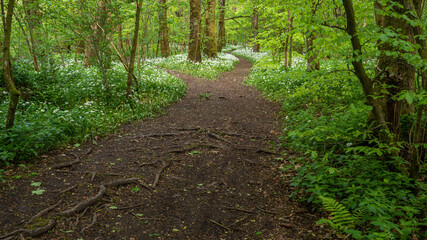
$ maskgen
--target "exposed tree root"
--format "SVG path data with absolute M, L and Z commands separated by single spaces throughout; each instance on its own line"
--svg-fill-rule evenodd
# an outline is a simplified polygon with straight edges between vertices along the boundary
M 56 208 L 61 204 L 62 204 L 63 200 L 61 200 L 59 201 L 55 204 L 41 211 L 32 217 L 27 221 L 27 224 L 29 224 L 34 220 L 45 215 Z
M 81 160 L 80 159 L 78 155 L 72 153 L 71 155 L 73 155 L 76 159 L 75 161 L 63 163 L 52 166 L 51 169 L 59 169 L 67 167 L 74 167 L 74 165 L 80 163 Z
M 59 192 L 57 195 L 58 196 L 73 189 L 77 187 L 79 185 L 74 185 L 70 187 Z
M 271 211 L 265 210 L 259 207 L 255 207 L 260 211 L 268 214 L 273 214 L 274 215 L 278 213 L 276 213 Z
M 209 136 L 221 141 L 223 141 L 231 145 L 232 145 L 232 143 L 224 138 L 223 138 L 212 132 L 208 130 L 207 133 Z
M 97 214 L 95 211 L 93 215 L 92 221 L 89 225 L 83 228 L 83 229 L 79 232 L 83 234 L 83 232 L 87 229 L 91 227 L 96 223 L 97 218 Z
M 162 161 L 162 165 L 156 174 L 154 180 L 153 185 L 154 189 L 158 183 L 161 173 L 165 170 L 163 169 L 167 168 L 169 166 L 170 162 Z
M 151 165 L 154 165 L 159 161 L 157 160 L 154 161 L 146 163 L 142 163 L 137 166 L 139 167 L 147 166 Z
M 192 145 L 192 146 L 181 149 L 173 150 L 171 150 L 167 153 L 182 153 L 193 150 L 199 148 L 218 148 L 223 149 L 223 147 L 215 145 L 209 144 L 198 144 L 196 145 Z
M 114 187 L 122 185 L 125 185 L 136 182 L 140 180 L 139 178 L 130 178 L 126 179 L 123 179 L 117 180 L 107 183 L 101 185 L 97 194 L 96 195 L 81 202 L 72 208 L 65 210 L 61 212 L 61 215 L 69 215 L 78 213 L 90 206 L 94 204 L 102 198 L 106 191 L 107 186 L 108 187 Z M 151 189 L 148 185 L 140 183 L 143 184 L 141 185 L 149 189 Z
M 4 239 L 14 236 L 20 235 L 24 237 L 36 237 L 47 232 L 52 229 L 53 229 L 56 224 L 56 221 L 54 220 L 50 220 L 48 224 L 45 226 L 35 229 L 20 229 L 8 234 L 1 236 L 0 235 L 0 239 Z

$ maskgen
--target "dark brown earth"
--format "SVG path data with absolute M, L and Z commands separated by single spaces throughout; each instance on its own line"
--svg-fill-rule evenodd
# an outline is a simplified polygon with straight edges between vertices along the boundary
M 39 239 L 322 239 L 330 237 L 324 230 L 314 224 L 317 217 L 288 198 L 291 189 L 284 181 L 279 167 L 287 162 L 278 153 L 278 136 L 280 132 L 280 123 L 275 117 L 279 107 L 263 99 L 259 92 L 242 84 L 251 67 L 250 63 L 242 59 L 234 71 L 225 74 L 217 81 L 209 81 L 175 73 L 189 85 L 187 96 L 167 109 L 167 113 L 159 117 L 125 125 L 119 133 L 102 139 L 98 139 L 97 144 L 86 144 L 79 148 L 69 148 L 54 152 L 39 159 L 37 163 L 28 167 L 12 167 L 5 173 L 7 180 L 0 189 L 0 235 L 5 235 L 19 229 L 36 229 L 51 223 L 52 231 L 40 234 Z M 52 211 L 27 224 L 30 218 L 52 205 Z M 46 190 L 40 195 L 31 194 L 36 189 Z M 69 166 L 58 166 L 57 163 L 75 162 Z M 20 231 L 24 235 L 37 235 L 33 232 Z M 130 179 L 125 182 L 107 183 L 121 179 Z M 81 202 L 82 209 L 71 209 Z M 30 186 L 34 182 L 40 182 L 41 186 Z M 65 214 L 70 209 L 71 214 Z

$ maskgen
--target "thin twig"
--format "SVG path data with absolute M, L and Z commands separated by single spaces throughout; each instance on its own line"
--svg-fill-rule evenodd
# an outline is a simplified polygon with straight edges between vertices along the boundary
M 250 210 L 241 209 L 237 208 L 228 207 L 224 208 L 226 210 L 239 211 L 247 213 L 255 214 L 255 212 Z
M 211 222 L 229 231 L 230 231 L 232 230 L 228 227 L 222 224 L 211 219 L 210 222 Z
M 278 213 L 276 213 L 271 211 L 265 210 L 259 207 L 255 207 L 262 212 L 270 214 L 274 214 L 274 215 Z

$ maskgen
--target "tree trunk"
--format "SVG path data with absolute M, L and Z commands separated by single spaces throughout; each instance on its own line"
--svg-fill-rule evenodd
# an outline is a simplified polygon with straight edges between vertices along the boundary
M 138 41 L 138 37 L 140 20 L 140 15 L 142 3 L 143 0 L 137 0 L 136 4 L 135 25 L 134 34 L 133 36 L 132 45 L 130 57 L 128 68 L 127 89 L 126 93 L 126 97 L 130 99 L 132 91 L 131 89 L 133 81 L 134 80 L 136 80 L 133 71 L 134 73 L 134 65 L 137 46 Z
M 317 59 L 317 57 L 314 51 L 313 50 L 313 45 L 316 38 L 316 36 L 314 32 L 309 32 L 306 38 L 307 57 L 307 70 L 309 71 L 320 70 L 320 63 Z
M 4 31 L 3 54 L 2 62 L 3 68 L 3 77 L 6 84 L 6 87 L 9 92 L 10 96 L 10 101 L 8 111 L 6 117 L 6 123 L 5 125 L 6 129 L 13 127 L 14 123 L 17 106 L 19 100 L 20 94 L 16 87 L 13 79 L 11 62 L 10 51 L 10 43 L 12 28 L 12 20 L 13 12 L 15 5 L 15 0 L 9 0 L 7 9 L 7 13 L 4 25 Z M 1 5 L 4 10 L 4 4 L 2 0 Z
M 258 29 L 258 11 L 257 7 L 254 7 L 253 12 L 252 20 L 253 34 L 253 38 L 255 42 L 253 47 L 253 51 L 255 52 L 259 52 L 260 46 L 260 44 L 255 41 L 257 41 Z
M 128 65 L 128 59 L 127 54 L 124 49 L 123 40 L 122 28 L 122 24 L 121 22 L 118 26 L 118 49 L 122 55 L 123 57 L 123 59 L 126 65 Z
M 216 0 L 207 0 L 207 7 L 205 17 L 206 28 L 205 41 L 205 51 L 204 51 L 209 58 L 213 58 L 217 57 L 217 47 L 216 26 L 215 22 L 216 16 L 215 12 L 216 6 Z
M 289 53 L 288 66 L 286 67 L 291 67 L 292 65 L 292 53 L 293 39 L 293 35 L 291 32 L 289 42 Z M 290 30 L 292 33 L 293 29 L 293 23 L 294 17 L 292 16 L 290 20 Z
M 224 48 L 226 44 L 225 33 L 225 10 L 226 0 L 219 0 L 219 12 L 218 31 L 218 46 L 217 51 L 220 52 L 222 51 L 222 48 Z
M 40 71 L 37 54 L 38 54 L 37 46 L 41 42 L 35 39 L 37 35 L 36 33 L 35 35 L 36 27 L 36 26 L 40 26 L 39 16 L 38 11 L 38 4 L 36 1 L 32 0 L 23 0 L 24 11 L 26 16 L 27 24 L 28 22 L 28 27 L 30 43 L 30 50 L 31 48 L 30 54 L 32 55 L 33 63 L 35 71 L 39 72 Z
M 201 62 L 202 61 L 201 56 L 201 40 L 200 36 L 201 28 L 201 0 L 189 0 L 190 2 L 190 33 L 188 47 L 188 60 L 190 60 L 195 63 L 197 62 Z
M 160 33 L 161 55 L 165 58 L 170 56 L 169 37 L 168 16 L 167 18 L 168 5 L 167 0 L 159 0 L 160 9 L 159 10 L 159 17 Z

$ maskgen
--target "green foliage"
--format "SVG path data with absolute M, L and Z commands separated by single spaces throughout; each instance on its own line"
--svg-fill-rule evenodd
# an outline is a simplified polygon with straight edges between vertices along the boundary
M 352 215 L 346 208 L 346 207 L 337 201 L 331 198 L 325 197 L 320 196 L 319 198 L 322 202 L 322 204 L 326 211 L 330 212 L 330 219 L 322 219 L 317 222 L 319 224 L 325 224 L 325 223 L 330 225 L 335 229 L 342 231 L 349 229 L 354 229 L 354 221 L 356 220 Z
M 211 80 L 217 79 L 221 73 L 232 70 L 239 61 L 237 58 L 232 55 L 223 53 L 219 53 L 217 58 L 209 58 L 203 57 L 202 62 L 200 63 L 194 63 L 188 60 L 185 54 L 176 55 L 165 58 L 160 58 L 150 59 L 146 61 L 147 64 L 156 66 L 167 69 L 178 70 L 196 77 L 200 77 L 205 78 Z
M 427 185 L 411 179 L 404 173 L 408 163 L 400 157 L 388 157 L 386 162 L 383 156 L 389 156 L 394 152 L 402 151 L 404 146 L 380 143 L 375 137 L 375 130 L 367 121 L 371 108 L 365 105 L 365 99 L 360 85 L 355 77 L 346 71 L 336 71 L 337 68 L 344 68 L 343 63 L 334 60 L 322 61 L 323 70 L 308 73 L 302 59 L 296 58 L 292 68 L 286 69 L 282 67 L 283 63 L 273 60 L 273 56 L 263 56 L 254 66 L 246 83 L 260 89 L 268 98 L 282 103 L 284 123 L 282 139 L 282 146 L 300 153 L 301 157 L 294 160 L 298 163 L 297 176 L 293 178 L 292 184 L 295 188 L 294 196 L 301 196 L 315 208 L 331 212 L 330 217 L 319 222 L 328 223 L 340 233 L 351 236 L 356 239 L 408 239 L 414 234 L 420 236 L 424 235 L 422 226 L 426 224 Z M 420 102 L 423 97 L 409 93 L 402 93 L 400 98 Z M 285 169 L 294 169 L 294 165 L 290 167 Z
M 16 122 L 14 127 L 6 131 L 4 127 L 0 128 L 0 160 L 2 164 L 19 160 L 29 160 L 37 155 L 63 143 L 70 142 L 81 142 L 99 135 L 103 135 L 115 130 L 120 124 L 132 120 L 139 119 L 151 116 L 170 103 L 177 100 L 184 95 L 186 86 L 181 80 L 150 66 L 144 66 L 136 72 L 139 80 L 139 93 L 135 92 L 131 99 L 125 98 L 127 73 L 121 64 L 114 65 L 112 69 L 108 69 L 109 91 L 106 90 L 101 80 L 101 73 L 95 68 L 82 68 L 81 63 L 69 60 L 65 66 L 53 65 L 39 73 L 34 72 L 26 67 L 29 63 L 23 62 L 15 64 L 14 74 L 22 88 L 23 96 L 16 115 Z M 1 101 L 0 106 L 0 119 L 4 119 L 8 108 L 8 101 Z

